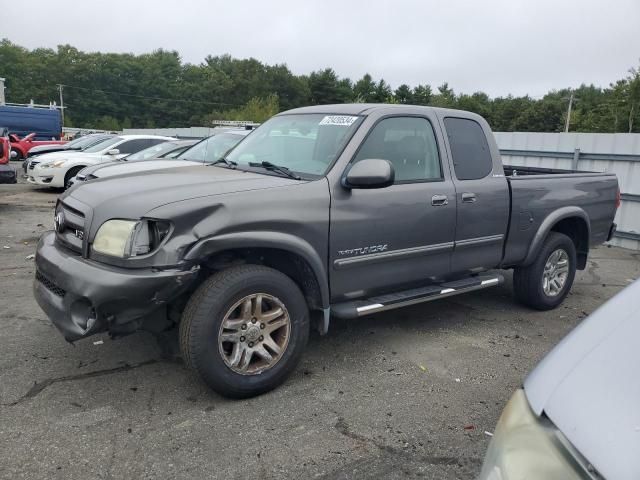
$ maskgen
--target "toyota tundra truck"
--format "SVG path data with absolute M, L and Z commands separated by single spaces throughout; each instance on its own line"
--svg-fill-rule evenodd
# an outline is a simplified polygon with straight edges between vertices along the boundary
M 495 286 L 504 281 L 498 270 L 513 270 L 514 297 L 531 308 L 545 310 L 557 307 L 569 292 L 577 269 L 585 269 L 589 249 L 610 239 L 615 230 L 614 215 L 621 199 L 615 174 L 504 166 L 488 123 L 481 116 L 463 111 L 403 105 L 346 104 L 305 107 L 275 115 L 213 164 L 119 175 L 75 186 L 61 196 L 55 210 L 55 230 L 43 234 L 37 247 L 34 289 L 36 301 L 70 343 L 103 331 L 115 338 L 141 329 L 159 331 L 177 327 L 183 360 L 214 390 L 228 397 L 247 397 L 266 392 L 284 381 L 300 360 L 312 326 L 325 334 L 331 318 L 350 319 Z

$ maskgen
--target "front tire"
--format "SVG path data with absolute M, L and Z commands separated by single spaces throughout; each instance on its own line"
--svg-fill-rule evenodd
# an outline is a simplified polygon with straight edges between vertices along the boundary
M 64 185 L 63 187 L 65 190 L 71 187 L 70 182 L 83 168 L 86 168 L 84 166 L 80 166 L 78 167 L 74 167 L 69 170 L 66 174 L 64 178 Z
M 300 359 L 309 337 L 309 311 L 302 292 L 290 278 L 278 271 L 267 267 L 255 265 L 243 265 L 215 273 L 196 290 L 188 302 L 182 316 L 180 327 L 180 346 L 184 360 L 210 388 L 222 395 L 233 398 L 246 398 L 264 393 L 278 386 L 292 373 Z
M 574 281 L 576 269 L 576 251 L 574 243 L 568 236 L 558 232 L 550 232 L 541 249 L 535 261 L 529 266 L 514 269 L 513 281 L 515 296 L 521 303 L 535 309 L 544 311 L 553 309 L 560 305 L 568 294 Z

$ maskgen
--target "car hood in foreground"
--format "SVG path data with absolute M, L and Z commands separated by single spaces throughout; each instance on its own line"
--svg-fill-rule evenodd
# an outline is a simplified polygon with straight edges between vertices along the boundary
M 529 375 L 524 386 L 527 397 L 534 412 L 539 415 L 544 412 L 550 419 L 592 465 L 606 478 L 627 479 L 640 479 L 640 378 L 640 350 L 638 343 L 640 336 L 640 279 L 613 298 L 587 318 L 558 344 Z
M 156 160 L 144 160 L 129 162 L 123 160 L 110 162 L 88 167 L 82 170 L 82 175 L 92 175 L 99 178 L 111 177 L 117 175 L 129 174 L 166 168 L 194 166 L 195 165 L 202 165 L 202 162 L 195 162 L 184 160 L 166 160 L 162 159 Z

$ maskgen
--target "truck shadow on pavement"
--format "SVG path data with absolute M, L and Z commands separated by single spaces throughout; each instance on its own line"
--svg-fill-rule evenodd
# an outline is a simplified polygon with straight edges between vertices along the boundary
M 487 292 L 469 294 L 463 297 L 444 300 L 382 313 L 354 320 L 341 320 L 332 318 L 329 332 L 325 337 L 312 332 L 303 360 L 297 370 L 288 381 L 294 385 L 313 373 L 304 364 L 323 364 L 322 371 L 330 376 L 333 363 L 326 355 L 328 349 L 331 357 L 353 354 L 353 345 L 357 345 L 360 355 L 366 360 L 366 352 L 379 353 L 379 338 L 397 337 L 401 339 L 408 335 L 413 337 L 440 335 L 443 330 L 456 330 L 464 336 L 465 330 L 477 325 L 496 321 L 492 314 L 497 310 L 509 309 L 515 312 L 520 309 L 525 312 L 524 308 L 510 304 L 511 291 L 508 283 Z M 130 341 L 144 346 L 144 350 L 157 350 L 157 355 L 153 358 L 137 361 L 117 360 L 121 364 L 114 367 L 36 380 L 26 393 L 17 399 L 1 405 L 8 406 L 17 405 L 37 396 L 51 385 L 122 373 L 154 364 L 183 364 L 179 349 L 177 328 L 156 334 L 139 332 L 130 336 Z M 105 340 L 102 355 L 109 356 L 110 340 Z M 210 392 L 210 399 L 222 399 L 217 394 Z M 80 359 L 79 366 L 87 366 Z M 76 362 L 76 354 L 70 360 Z

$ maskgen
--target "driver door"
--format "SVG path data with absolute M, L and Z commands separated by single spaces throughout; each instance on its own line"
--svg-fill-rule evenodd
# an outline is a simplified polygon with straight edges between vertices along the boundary
M 380 119 L 371 129 L 351 162 L 372 158 L 389 160 L 395 169 L 395 184 L 389 187 L 376 189 L 348 189 L 338 186 L 332 194 L 329 265 L 332 303 L 402 289 L 411 284 L 437 282 L 450 273 L 451 256 L 454 244 L 456 209 L 455 190 L 447 168 L 443 168 L 439 147 L 443 143 L 436 119 L 428 114 L 417 116 L 387 116 Z

